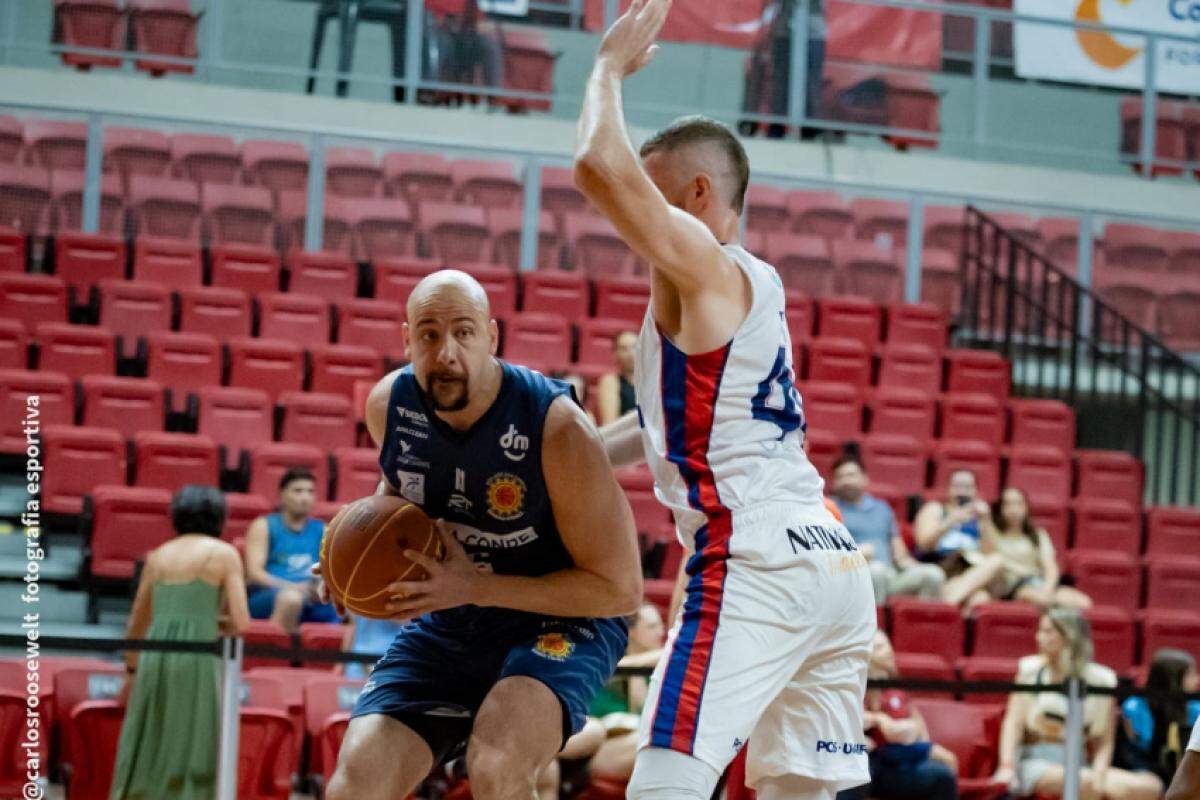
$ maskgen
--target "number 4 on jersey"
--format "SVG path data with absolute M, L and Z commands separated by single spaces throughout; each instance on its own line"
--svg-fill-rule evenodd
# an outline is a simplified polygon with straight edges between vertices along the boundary
M 757 392 L 752 401 L 752 414 L 755 419 L 770 422 L 780 426 L 781 432 L 778 441 L 782 441 L 787 434 L 799 429 L 803 431 L 806 427 L 801 412 L 801 400 L 792 380 L 792 371 L 787 362 L 787 350 L 780 346 L 774 364 L 768 376 L 759 384 Z M 771 400 L 778 400 L 775 396 L 776 385 L 782 393 L 782 406 L 772 404 Z

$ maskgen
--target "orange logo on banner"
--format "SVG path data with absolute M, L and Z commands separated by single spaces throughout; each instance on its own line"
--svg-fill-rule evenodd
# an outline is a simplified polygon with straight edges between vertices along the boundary
M 1122 68 L 1143 51 L 1141 48 L 1131 48 L 1122 44 L 1112 35 L 1106 31 L 1076 29 L 1076 34 L 1080 44 L 1086 55 L 1099 66 L 1113 70 Z M 1100 0 L 1081 0 L 1076 11 L 1076 21 L 1103 24 L 1100 11 Z M 1117 0 L 1126 6 L 1134 0 Z

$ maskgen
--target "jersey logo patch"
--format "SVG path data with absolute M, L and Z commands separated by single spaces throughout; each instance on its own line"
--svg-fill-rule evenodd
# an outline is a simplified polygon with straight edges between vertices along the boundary
M 526 485 L 522 479 L 510 473 L 497 473 L 487 480 L 487 498 L 489 515 L 499 520 L 506 521 L 516 519 L 522 515 L 526 491 Z
M 567 660 L 572 654 L 575 648 L 575 644 L 566 634 L 554 632 L 541 634 L 534 645 L 534 652 L 541 656 L 554 661 L 562 662 Z
M 506 433 L 501 436 L 498 443 L 503 449 L 504 456 L 513 461 L 522 461 L 526 456 L 530 445 L 529 436 L 520 434 L 514 424 L 510 424 L 509 428 Z
M 414 504 L 421 505 L 425 504 L 425 476 L 421 474 L 397 469 L 397 475 L 400 495 Z

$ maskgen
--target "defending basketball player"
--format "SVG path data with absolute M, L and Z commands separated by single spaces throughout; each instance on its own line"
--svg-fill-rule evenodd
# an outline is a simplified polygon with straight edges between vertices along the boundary
M 584 722 L 587 702 L 607 682 L 624 650 L 628 631 L 621 617 L 639 607 L 642 590 L 633 514 L 611 471 L 601 441 L 566 384 L 496 359 L 498 333 L 482 286 L 464 273 L 445 269 L 421 281 L 409 298 L 404 329 L 410 365 L 383 378 L 367 398 L 366 423 L 380 449 L 381 491 L 400 495 L 439 520 L 446 557 L 441 561 L 408 550 L 405 555 L 425 568 L 427 580 L 394 582 L 392 613 L 409 621 L 372 672 L 357 703 L 326 796 L 332 800 L 393 800 L 407 796 L 433 767 L 465 749 L 472 794 L 480 800 L 534 798 L 536 776 Z
M 635 370 L 638 410 L 601 431 L 615 465 L 646 458 L 655 476 L 657 496 L 674 511 L 680 539 L 692 553 L 679 577 L 682 606 L 669 638 L 667 655 L 656 670 L 642 718 L 640 750 L 628 792 L 630 800 L 707 800 L 725 767 L 748 741 L 747 779 L 763 800 L 832 798 L 837 791 L 869 780 L 860 712 L 875 621 L 870 574 L 848 531 L 823 506 L 821 479 L 802 451 L 805 422 L 793 378 L 791 344 L 784 318 L 784 292 L 776 271 L 735 244 L 749 172 L 746 154 L 732 133 L 716 121 L 695 117 L 678 120 L 634 151 L 621 112 L 623 80 L 651 62 L 670 0 L 636 0 L 604 37 L 589 81 L 578 130 L 575 182 L 651 269 L 651 302 L 640 333 Z

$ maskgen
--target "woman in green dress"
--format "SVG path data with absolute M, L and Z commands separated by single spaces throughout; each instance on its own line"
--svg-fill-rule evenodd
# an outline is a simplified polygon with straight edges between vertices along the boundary
M 126 707 L 109 800 L 210 800 L 215 797 L 219 727 L 219 662 L 215 654 L 133 651 L 126 654 Z M 227 512 L 222 494 L 215 488 L 190 484 L 174 496 L 170 510 L 177 537 L 152 551 L 147 557 L 128 624 L 128 638 L 173 641 L 213 641 L 223 632 L 238 636 L 250 622 L 241 558 L 233 546 L 219 539 Z M 228 605 L 227 617 L 221 615 L 222 598 Z

